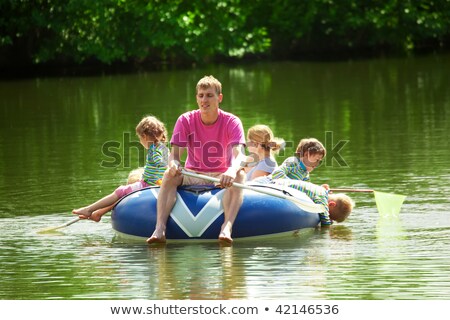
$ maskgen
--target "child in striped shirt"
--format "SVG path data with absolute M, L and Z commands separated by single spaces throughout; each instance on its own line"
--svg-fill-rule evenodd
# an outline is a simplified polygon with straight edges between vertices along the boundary
M 342 193 L 338 194 L 331 193 L 324 187 L 306 181 L 287 179 L 274 179 L 271 183 L 288 187 L 298 190 L 307 194 L 308 197 L 315 203 L 323 206 L 324 210 L 323 212 L 319 213 L 321 224 L 323 226 L 328 226 L 332 224 L 332 221 L 343 222 L 350 214 L 354 206 L 353 200 L 348 196 Z
M 136 133 L 145 149 L 148 149 L 146 160 L 141 179 L 133 183 L 118 187 L 115 191 L 90 205 L 79 209 L 75 209 L 71 212 L 77 215 L 81 218 L 89 219 L 98 222 L 107 211 L 106 209 L 117 202 L 121 198 L 130 193 L 150 186 L 155 186 L 161 184 L 162 177 L 167 167 L 169 152 L 165 143 L 167 140 L 167 131 L 163 123 L 155 117 L 151 116 L 147 116 L 140 121 L 136 128 Z
M 345 194 L 329 194 L 329 185 L 318 186 L 309 182 L 310 178 L 309 173 L 319 166 L 326 154 L 326 150 L 320 141 L 314 138 L 306 138 L 301 140 L 296 150 L 295 156 L 288 158 L 277 168 L 269 176 L 256 179 L 255 182 L 260 183 L 268 183 L 280 185 L 298 190 L 307 194 L 310 199 L 315 203 L 323 206 L 324 211 L 319 214 L 322 227 L 332 225 L 332 221 L 341 222 L 345 220 L 351 212 L 354 206 L 353 200 Z
M 310 177 L 309 173 L 319 166 L 326 154 L 326 150 L 320 141 L 314 138 L 305 138 L 300 141 L 297 147 L 295 155 L 286 159 L 280 166 L 273 171 L 270 177 L 272 179 L 292 179 L 296 180 L 309 181 Z

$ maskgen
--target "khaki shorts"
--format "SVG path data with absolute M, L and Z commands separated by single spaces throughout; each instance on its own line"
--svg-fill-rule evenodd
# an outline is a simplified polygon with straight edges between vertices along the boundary
M 181 185 L 216 185 L 216 183 L 206 180 L 201 179 L 199 178 L 187 176 L 183 176 L 183 181 Z M 190 170 L 184 169 L 187 171 L 196 173 L 219 179 L 223 173 L 215 172 L 197 172 Z

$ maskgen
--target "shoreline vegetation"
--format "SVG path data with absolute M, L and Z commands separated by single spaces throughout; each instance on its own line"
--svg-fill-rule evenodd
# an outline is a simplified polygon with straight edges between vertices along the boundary
M 18 1 L 1 1 L 0 6 L 0 77 L 7 78 L 38 76 L 69 76 L 120 73 L 174 69 L 187 69 L 212 63 L 223 63 L 227 64 L 290 60 L 301 61 L 325 61 L 414 55 L 427 53 L 448 52 L 450 48 L 450 0 L 419 1 L 396 0 L 371 2 L 360 0 L 319 0 L 309 1 L 273 0 L 241 1 L 237 0 L 209 1 L 197 0 L 187 1 L 177 0 L 173 1 L 107 0 L 96 1 L 80 0 L 42 0 L 36 1 L 22 0 Z

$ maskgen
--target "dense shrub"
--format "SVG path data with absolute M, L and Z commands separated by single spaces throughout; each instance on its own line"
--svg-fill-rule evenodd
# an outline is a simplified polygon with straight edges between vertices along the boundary
M 24 65 L 48 63 L 67 64 L 79 64 L 91 62 L 103 64 L 122 62 L 126 63 L 159 62 L 174 63 L 179 62 L 188 63 L 260 56 L 279 58 L 321 53 L 331 55 L 335 52 L 355 52 L 367 50 L 387 50 L 405 52 L 427 48 L 432 50 L 448 46 L 450 38 L 450 0 L 415 1 L 405 0 L 366 1 L 362 0 L 256 0 L 252 1 L 236 0 L 94 0 L 0 0 L 0 65 Z

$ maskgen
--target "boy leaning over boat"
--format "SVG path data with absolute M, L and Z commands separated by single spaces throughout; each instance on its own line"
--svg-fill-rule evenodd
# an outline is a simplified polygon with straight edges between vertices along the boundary
M 350 214 L 354 206 L 353 200 L 348 196 L 344 194 L 334 194 L 330 193 L 328 184 L 320 186 L 309 182 L 310 178 L 309 173 L 319 166 L 326 154 L 326 150 L 322 143 L 314 138 L 305 138 L 300 141 L 298 145 L 294 156 L 288 158 L 268 176 L 255 179 L 254 182 L 259 183 L 263 183 L 274 184 L 292 188 L 298 190 L 307 194 L 314 203 L 324 206 L 324 212 L 320 213 L 321 226 L 328 226 L 332 224 L 332 221 L 343 222 Z

